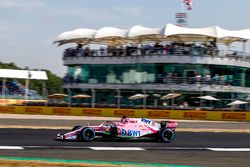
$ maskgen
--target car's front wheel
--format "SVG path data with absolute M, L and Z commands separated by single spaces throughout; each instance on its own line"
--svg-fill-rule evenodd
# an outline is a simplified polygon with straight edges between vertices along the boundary
M 94 140 L 95 136 L 95 132 L 92 128 L 86 127 L 82 129 L 79 134 L 79 138 L 83 141 L 88 141 L 89 142 Z

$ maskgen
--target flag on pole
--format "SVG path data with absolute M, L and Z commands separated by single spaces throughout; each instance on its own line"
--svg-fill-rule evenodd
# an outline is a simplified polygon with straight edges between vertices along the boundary
M 192 10 L 192 0 L 183 0 L 183 3 L 187 6 L 187 10 Z

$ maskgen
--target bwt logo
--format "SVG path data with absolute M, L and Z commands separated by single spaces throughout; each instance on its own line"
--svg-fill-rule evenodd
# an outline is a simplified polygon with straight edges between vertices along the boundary
M 150 120 L 143 118 L 142 117 L 141 121 L 148 124 L 151 124 L 151 120 Z
M 141 134 L 140 135 L 141 132 L 137 130 L 132 130 L 128 129 L 127 132 L 125 129 L 121 129 L 121 135 L 124 136 L 140 136 Z

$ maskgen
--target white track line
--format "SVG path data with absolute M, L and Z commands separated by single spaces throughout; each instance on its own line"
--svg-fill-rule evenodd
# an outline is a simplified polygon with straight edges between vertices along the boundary
M 137 147 L 89 147 L 90 149 L 95 150 L 104 150 L 102 151 L 106 150 L 105 151 L 111 150 L 109 151 L 138 151 L 145 150 L 145 149 Z
M 25 149 L 23 147 L 17 146 L 0 146 L 0 150 L 16 150 Z
M 230 152 L 234 152 L 239 151 L 237 152 L 242 151 L 246 151 L 250 152 L 250 148 L 206 148 L 209 150 L 216 151 L 227 152 L 225 151 Z
M 65 146 L 59 147 L 61 146 L 56 146 L 56 148 L 73 149 L 79 148 L 84 149 L 89 149 L 99 151 L 136 151 L 153 150 L 149 147 L 142 148 L 138 147 L 85 147 Z M 250 152 L 250 148 L 211 148 L 193 147 L 170 147 L 162 148 L 162 146 L 160 150 L 207 150 L 221 152 Z M 46 146 L 0 146 L 0 150 L 17 150 L 33 148 L 38 148 L 36 149 L 43 148 L 48 148 L 54 149 L 54 147 Z M 155 149 L 156 148 L 152 149 L 155 150 Z

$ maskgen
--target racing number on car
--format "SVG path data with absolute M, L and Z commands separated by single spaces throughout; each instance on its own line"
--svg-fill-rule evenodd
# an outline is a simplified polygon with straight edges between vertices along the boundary
M 141 135 L 141 132 L 137 130 L 132 130 L 128 129 L 127 132 L 125 129 L 121 129 L 121 135 L 124 136 L 132 136 L 136 137 Z

